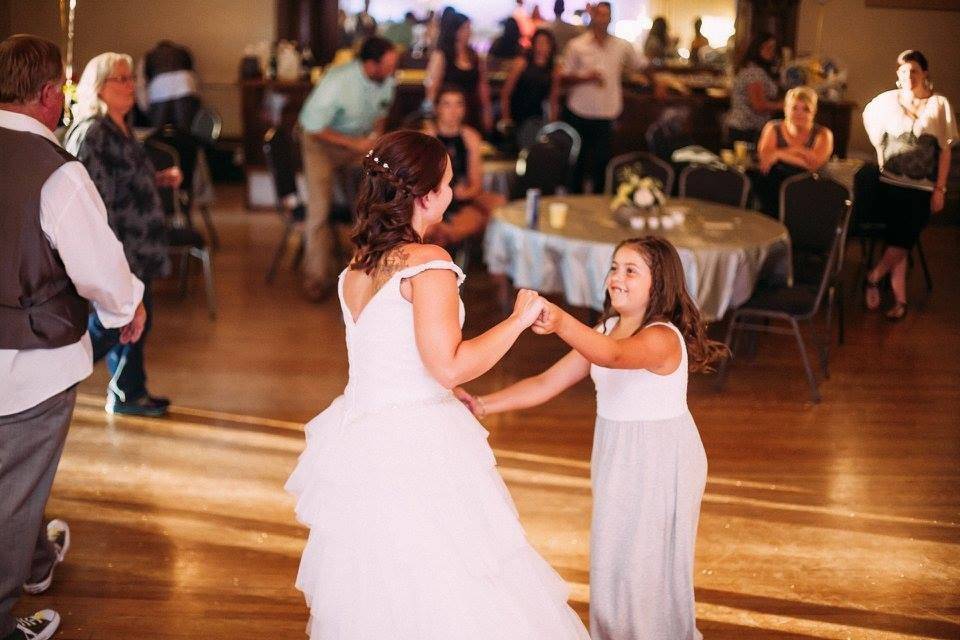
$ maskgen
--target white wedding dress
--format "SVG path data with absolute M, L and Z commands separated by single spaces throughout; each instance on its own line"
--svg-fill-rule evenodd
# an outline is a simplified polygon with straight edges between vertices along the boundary
M 349 360 L 349 380 L 344 393 L 306 426 L 306 448 L 285 487 L 297 497 L 296 515 L 310 530 L 296 583 L 312 611 L 307 632 L 316 640 L 590 640 L 584 626 L 567 604 L 568 590 L 562 579 L 530 546 L 486 440 L 488 434 L 469 411 L 430 375 L 420 357 L 415 340 L 412 305 L 400 295 L 400 282 L 431 268 L 454 270 L 461 284 L 465 276 L 454 263 L 434 261 L 399 271 L 380 289 L 354 321 L 342 298 L 343 273 L 337 287 L 344 319 Z

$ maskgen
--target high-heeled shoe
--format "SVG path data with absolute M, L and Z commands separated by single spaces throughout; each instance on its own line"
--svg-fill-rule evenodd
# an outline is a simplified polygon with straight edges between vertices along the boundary
M 908 303 L 898 301 L 883 315 L 886 319 L 892 322 L 898 322 L 902 320 L 906 317 L 908 309 Z

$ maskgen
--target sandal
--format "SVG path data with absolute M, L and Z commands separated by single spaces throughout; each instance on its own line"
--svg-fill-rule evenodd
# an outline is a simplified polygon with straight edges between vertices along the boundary
M 884 315 L 886 319 L 893 322 L 898 322 L 904 319 L 907 314 L 908 306 L 906 302 L 901 302 L 897 301 Z
M 881 287 L 881 280 L 872 281 L 867 277 L 864 282 L 865 300 L 865 307 L 870 311 L 875 311 L 879 308 L 881 301 L 881 295 L 880 291 Z

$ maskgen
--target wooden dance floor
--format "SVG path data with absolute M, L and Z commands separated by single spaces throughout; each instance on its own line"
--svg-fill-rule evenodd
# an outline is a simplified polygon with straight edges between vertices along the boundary
M 171 415 L 165 419 L 107 418 L 102 409 L 106 376 L 102 365 L 81 387 L 81 395 L 47 514 L 70 521 L 74 544 L 49 593 L 20 600 L 18 614 L 52 606 L 64 616 L 59 639 L 303 638 L 308 611 L 293 584 L 306 531 L 293 520 L 293 502 L 281 488 L 303 445 L 302 425 L 340 393 L 348 376 L 342 322 L 335 298 L 316 306 L 300 298 L 294 273 L 282 270 L 272 287 L 263 278 L 281 226 L 275 215 L 244 213 L 239 189 L 221 188 L 216 220 L 224 246 L 214 258 L 220 318 L 208 321 L 199 277 L 184 300 L 171 282 L 161 282 L 147 360 L 151 392 L 174 398 Z M 823 403 L 811 406 L 794 344 L 790 337 L 761 337 L 755 357 L 736 362 L 725 393 L 715 393 L 709 376 L 691 377 L 690 401 L 709 459 L 709 478 L 702 509 L 696 557 L 697 622 L 707 639 L 829 639 L 960 638 L 960 286 L 956 274 L 960 227 L 930 227 L 924 237 L 937 289 L 927 295 L 918 269 L 911 275 L 911 314 L 898 326 L 863 312 L 854 283 L 858 250 L 848 255 L 848 342 L 833 353 L 831 378 L 822 384 Z M 573 605 L 586 621 L 588 607 L 589 459 L 594 406 L 592 385 L 588 380 L 544 408 L 489 418 L 490 440 L 532 543 L 570 583 Z M 565 351 L 558 339 L 528 334 L 492 372 L 467 387 L 483 393 L 544 369 Z M 464 287 L 470 336 L 497 321 L 491 282 L 475 262 Z

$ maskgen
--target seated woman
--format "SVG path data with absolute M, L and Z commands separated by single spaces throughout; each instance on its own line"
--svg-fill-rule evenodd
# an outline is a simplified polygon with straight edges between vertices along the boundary
M 559 119 L 560 69 L 556 59 L 556 45 L 554 36 L 549 30 L 540 28 L 534 33 L 530 49 L 523 55 L 515 58 L 502 88 L 500 97 L 502 114 L 500 124 L 501 129 L 516 128 L 518 146 L 524 147 L 533 142 L 537 132 L 545 123 Z M 548 103 L 548 113 L 544 113 L 544 103 Z
M 773 217 L 779 217 L 779 192 L 784 179 L 799 173 L 817 171 L 826 163 L 833 153 L 833 134 L 829 129 L 814 122 L 818 100 L 816 92 L 804 85 L 789 90 L 785 97 L 785 119 L 769 121 L 762 130 L 757 149 L 760 168 L 763 178 L 758 185 L 758 192 L 764 212 Z
M 443 143 L 450 157 L 453 173 L 453 199 L 444 216 L 444 220 L 432 228 L 427 242 L 447 246 L 456 244 L 485 230 L 491 210 L 505 202 L 500 195 L 484 192 L 482 186 L 481 136 L 476 130 L 464 123 L 466 112 L 466 100 L 462 90 L 454 85 L 440 88 L 435 105 L 436 121 L 425 123 L 424 132 L 435 137 Z

